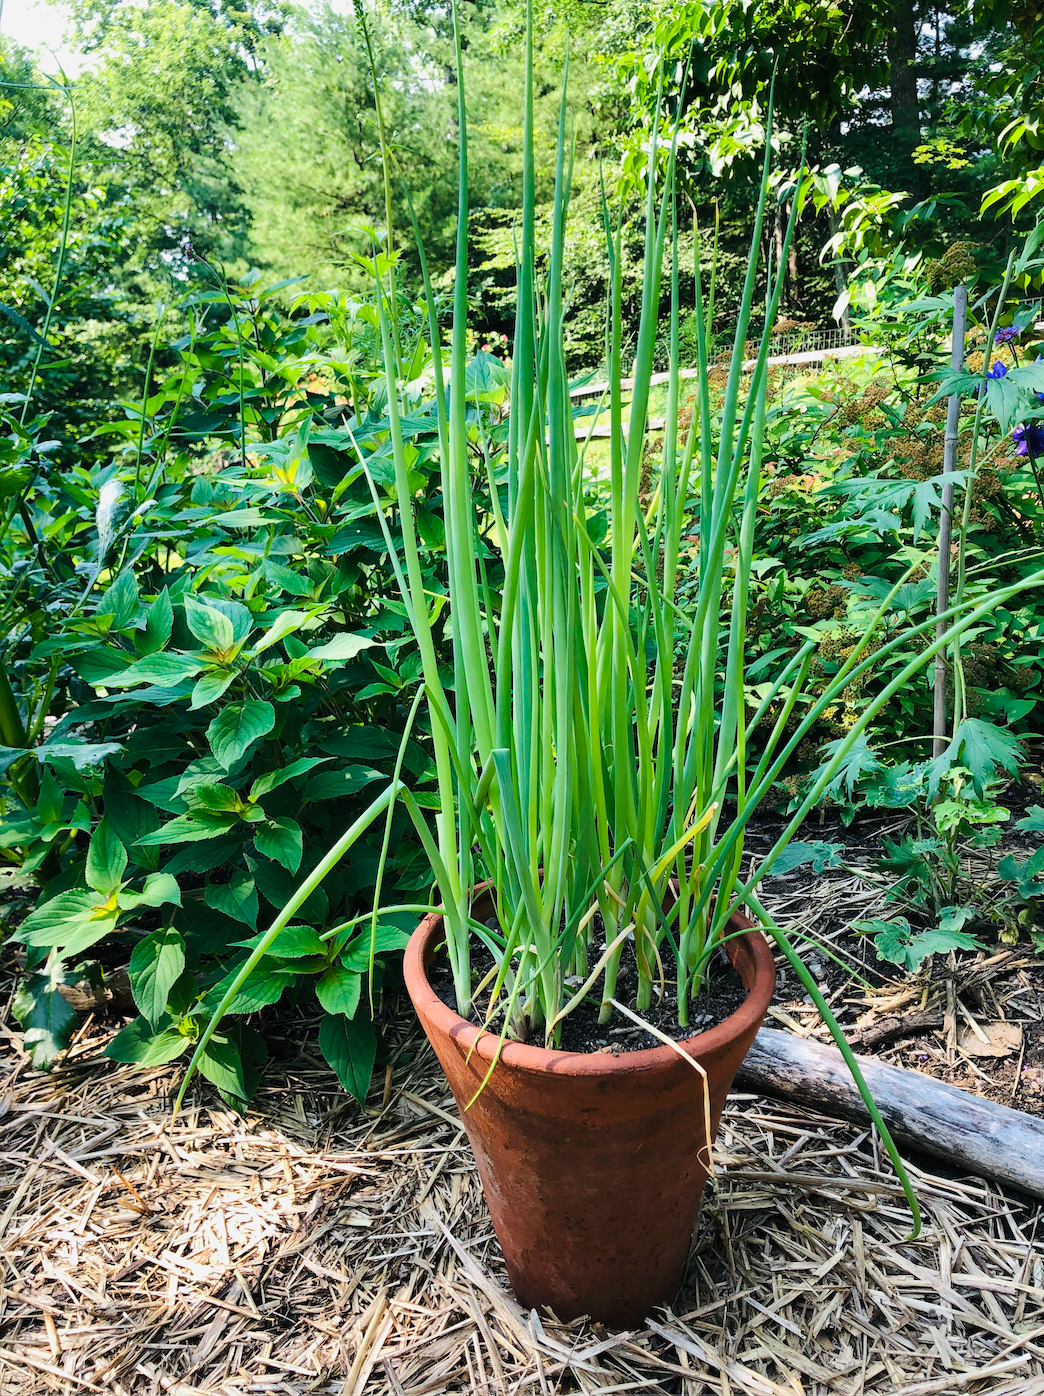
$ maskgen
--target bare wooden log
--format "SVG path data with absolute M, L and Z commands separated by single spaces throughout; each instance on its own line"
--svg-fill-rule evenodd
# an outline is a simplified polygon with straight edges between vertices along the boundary
M 859 1056 L 859 1065 L 890 1132 L 898 1140 L 978 1176 L 1000 1180 L 1034 1197 L 1044 1198 L 1044 1121 L 910 1070 L 891 1066 L 871 1057 Z M 839 1051 L 825 1044 L 762 1028 L 738 1075 L 736 1085 L 868 1124 L 868 1114 Z

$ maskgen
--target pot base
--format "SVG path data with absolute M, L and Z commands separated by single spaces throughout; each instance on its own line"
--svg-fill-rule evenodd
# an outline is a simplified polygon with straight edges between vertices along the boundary
M 474 1152 L 485 1195 L 515 1293 L 526 1308 L 548 1306 L 565 1322 L 584 1315 L 615 1328 L 639 1325 L 654 1307 L 672 1299 L 680 1286 L 707 1172 L 709 1149 L 705 1120 L 709 1109 L 712 1140 L 733 1078 L 763 1019 L 775 987 L 775 967 L 766 940 L 735 915 L 727 929 L 748 933 L 728 942 L 730 957 L 748 992 L 743 1005 L 720 1025 L 677 1044 L 617 1055 L 558 1052 L 508 1041 L 486 1085 L 482 1085 L 501 1039 L 468 1023 L 439 999 L 427 980 L 427 967 L 443 933 L 441 916 L 431 915 L 417 927 L 406 950 L 403 975 L 414 1006 L 451 1086 Z M 683 1053 L 700 1064 L 707 1079 L 683 1058 Z

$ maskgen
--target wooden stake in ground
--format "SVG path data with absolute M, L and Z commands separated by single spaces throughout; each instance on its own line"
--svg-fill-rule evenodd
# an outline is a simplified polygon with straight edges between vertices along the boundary
M 951 481 L 943 485 L 938 544 L 937 639 L 944 634 L 947 626 L 941 618 L 949 607 L 949 587 L 954 487 Z M 933 756 L 941 756 L 948 742 L 946 714 L 946 690 L 947 662 L 945 652 L 940 650 L 935 657 L 934 689 Z M 960 284 L 954 288 L 954 304 L 950 369 L 956 373 L 963 369 L 968 297 L 967 286 Z M 956 467 L 960 397 L 955 392 L 948 400 L 944 445 L 943 473 L 952 473 Z

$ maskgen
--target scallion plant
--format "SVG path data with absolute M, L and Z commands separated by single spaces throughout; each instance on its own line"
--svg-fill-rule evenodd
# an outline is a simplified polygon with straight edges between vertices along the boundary
M 626 424 L 623 382 L 622 215 L 603 207 L 610 266 L 607 312 L 608 409 L 611 428 L 608 480 L 597 482 L 575 430 L 564 346 L 566 226 L 571 178 L 566 100 L 563 90 L 550 247 L 538 246 L 535 209 L 532 7 L 527 15 L 523 184 L 506 457 L 478 475 L 470 452 L 467 387 L 468 174 L 464 84 L 458 83 L 460 174 L 454 305 L 447 383 L 440 326 L 421 247 L 441 456 L 453 681 L 444 683 L 433 631 L 437 600 L 424 591 L 403 427 L 390 252 L 373 255 L 401 544 L 394 538 L 377 487 L 370 485 L 422 660 L 422 684 L 408 724 L 425 705 L 439 783 L 434 829 L 397 776 L 302 885 L 244 965 L 197 1047 L 186 1081 L 222 1014 L 280 930 L 354 839 L 384 815 L 386 853 L 393 804 L 406 803 L 434 871 L 459 1013 L 473 1013 L 472 948 L 484 943 L 495 965 L 484 981 L 483 1021 L 500 1034 L 556 1045 L 565 1015 L 597 995 L 602 1022 L 611 1018 L 624 943 L 632 941 L 638 971 L 637 1012 L 649 1008 L 672 979 L 682 1027 L 734 910 L 747 906 L 766 926 L 831 1025 L 904 1182 L 903 1168 L 829 1007 L 788 939 L 760 908 L 756 890 L 875 715 L 942 649 L 1018 587 L 952 608 L 937 638 L 934 618 L 868 651 L 892 600 L 886 597 L 836 676 L 816 695 L 805 688 L 815 646 L 804 644 L 752 709 L 745 679 L 746 627 L 768 387 L 769 340 L 801 200 L 795 195 L 779 261 L 766 269 L 763 330 L 752 364 L 742 360 L 754 313 L 759 248 L 769 199 L 772 112 L 768 110 L 764 164 L 723 403 L 713 409 L 708 386 L 711 287 L 696 276 L 698 391 L 689 428 L 678 430 L 679 259 L 675 200 L 675 136 L 667 120 L 655 123 L 644 182 L 645 234 L 641 309 Z M 861 714 L 758 869 L 744 876 L 744 832 L 795 750 L 846 686 L 918 632 L 927 643 Z M 669 299 L 669 376 L 662 462 L 649 492 L 643 489 L 643 456 L 661 304 Z M 696 526 L 699 583 L 680 596 L 681 541 Z M 497 917 L 494 929 L 472 917 L 476 886 L 488 882 Z M 495 587 L 480 539 L 493 542 L 501 565 Z M 605 510 L 608 531 L 595 530 L 593 513 Z

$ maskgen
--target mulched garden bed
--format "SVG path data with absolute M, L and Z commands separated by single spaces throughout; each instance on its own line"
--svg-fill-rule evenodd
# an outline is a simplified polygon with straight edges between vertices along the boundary
M 64 1068 L 49 1077 L 31 1070 L 8 1030 L 2 1085 L 0 1387 L 5 1393 L 111 1392 L 131 1396 L 238 1396 L 242 1393 L 405 1396 L 644 1391 L 684 1396 L 895 1396 L 945 1396 L 970 1389 L 993 1396 L 1044 1396 L 1044 1257 L 1035 1242 L 1039 1210 L 981 1181 L 913 1170 L 925 1215 L 924 1233 L 913 1243 L 903 1197 L 865 1130 L 744 1094 L 727 1105 L 684 1291 L 673 1309 L 658 1312 L 641 1330 L 619 1333 L 521 1310 L 512 1298 L 460 1121 L 432 1054 L 401 1011 L 392 1014 L 388 1036 L 397 1060 L 360 1111 L 308 1048 L 293 1053 L 308 1024 L 287 1021 L 283 1064 L 272 1069 L 244 1118 L 216 1104 L 208 1091 L 171 1126 L 168 1097 L 176 1078 L 169 1068 L 138 1073 L 98 1057 L 110 1030 L 87 1026 Z
M 872 939 L 851 930 L 852 920 L 888 919 L 902 912 L 902 906 L 887 899 L 888 881 L 870 865 L 881 852 L 883 837 L 897 838 L 910 822 L 893 814 L 889 817 L 863 817 L 847 827 L 828 816 L 805 827 L 802 838 L 844 845 L 844 865 L 813 876 L 807 866 L 765 881 L 763 901 L 782 927 L 815 936 L 849 967 L 847 972 L 810 945 L 804 958 L 819 976 L 832 1008 L 857 1051 L 922 1072 L 990 1099 L 1044 1118 L 1044 959 L 1023 936 L 1015 946 L 996 943 L 996 929 L 980 924 L 968 927 L 990 947 L 985 951 L 933 956 L 914 977 L 877 958 Z M 829 1033 L 795 975 L 778 960 L 780 981 L 770 1014 L 778 1027 L 828 1041 Z M 751 833 L 747 848 L 754 858 L 771 846 L 784 822 L 766 815 Z M 1005 850 L 1023 857 L 1041 841 L 1005 828 L 1001 847 L 992 851 L 994 864 Z M 1042 801 L 1040 786 L 1029 783 L 1003 798 L 1012 809 Z M 873 986 L 869 993 L 856 973 Z
M 639 1331 L 620 1333 L 520 1310 L 510 1291 L 456 1107 L 404 1000 L 389 994 L 383 1016 L 392 1065 L 376 1078 L 364 1111 L 344 1094 L 314 1048 L 314 1025 L 288 1014 L 268 1021 L 271 1066 L 244 1117 L 225 1108 L 202 1082 L 189 1109 L 171 1126 L 169 1100 L 177 1065 L 139 1073 L 99 1055 L 122 1021 L 113 1004 L 85 1017 L 63 1065 L 50 1076 L 31 1069 L 10 1011 L 12 953 L 7 951 L 0 1023 L 0 1393 L 114 1392 L 118 1396 L 238 1396 L 249 1391 L 332 1396 L 516 1396 L 640 1390 L 674 1396 L 943 1396 L 966 1391 L 1001 1396 L 1044 1396 L 1044 1248 L 1037 1239 L 1044 1207 L 983 1180 L 911 1166 L 926 1225 L 912 1242 L 904 1199 L 872 1136 L 859 1127 L 748 1094 L 733 1094 L 726 1109 L 684 1288 L 673 1310 L 660 1311 Z M 782 925 L 814 934 L 871 983 L 871 991 L 815 952 L 830 999 L 860 1049 L 1044 1116 L 1044 967 L 1025 943 L 940 961 L 911 981 L 877 961 L 871 944 L 848 925 L 890 911 L 868 864 L 894 820 L 814 826 L 803 835 L 845 844 L 847 868 L 812 878 L 804 868 L 766 883 L 765 900 Z M 794 977 L 782 969 L 770 1025 L 822 1039 L 827 1031 Z M 998 1021 L 1022 1030 L 1022 1047 L 1001 1058 L 973 1055 L 971 1019 L 985 1035 Z M 775 837 L 770 817 L 751 836 L 751 855 Z

